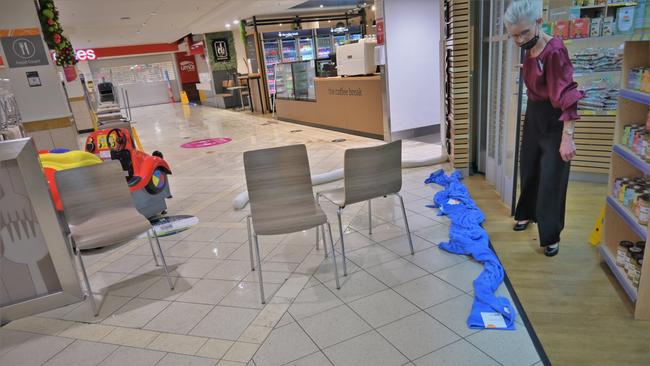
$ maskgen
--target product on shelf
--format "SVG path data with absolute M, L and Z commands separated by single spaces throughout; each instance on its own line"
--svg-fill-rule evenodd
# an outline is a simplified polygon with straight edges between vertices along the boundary
M 601 18 L 593 18 L 592 20 L 591 18 L 590 31 L 590 37 L 598 37 L 602 35 L 602 31 L 603 19 Z
M 646 178 L 616 178 L 611 192 L 612 196 L 620 202 L 624 206 L 631 210 L 638 222 L 643 225 L 647 225 L 650 214 L 650 180 Z
M 636 67 L 629 70 L 628 76 L 627 85 L 629 89 L 637 90 L 648 93 L 650 92 L 650 68 L 644 67 Z
M 575 73 L 585 73 L 609 71 L 620 71 L 622 67 L 622 50 L 618 48 L 587 48 L 573 54 L 571 60 Z
M 603 80 L 590 81 L 584 84 L 580 85 L 580 89 L 585 92 L 585 97 L 578 102 L 578 110 L 605 111 L 616 110 L 618 103 L 617 99 L 619 90 L 613 81 L 603 79 Z
M 570 34 L 570 28 L 569 21 L 567 20 L 559 20 L 554 23 L 553 30 L 553 36 L 562 39 L 568 39 Z
M 624 127 L 620 143 L 630 149 L 633 153 L 637 155 L 643 160 L 648 161 L 650 156 L 650 133 L 643 124 L 632 124 Z
M 634 32 L 634 19 L 635 9 L 634 5 L 629 7 L 622 7 L 617 10 L 616 21 L 616 32 L 623 34 L 629 34 Z
M 579 18 L 571 21 L 570 28 L 570 38 L 584 38 L 589 37 L 590 29 L 590 18 Z
M 602 36 L 610 36 L 614 34 L 614 18 L 612 17 L 605 17 L 604 19 L 603 17 L 602 32 Z
M 638 288 L 641 274 L 641 268 L 642 268 L 646 242 L 644 241 L 639 241 L 635 243 L 625 240 L 624 240 L 619 243 L 617 250 L 616 265 L 622 268 L 628 278 L 633 285 L 633 286 Z

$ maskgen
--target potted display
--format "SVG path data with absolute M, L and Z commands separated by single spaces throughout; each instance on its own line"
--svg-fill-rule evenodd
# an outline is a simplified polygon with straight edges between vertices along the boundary
M 74 81 L 77 76 L 75 65 L 77 62 L 73 48 L 69 40 L 63 34 L 63 30 L 59 21 L 59 13 L 52 0 L 39 0 L 40 9 L 39 16 L 44 38 L 49 48 L 54 51 L 56 65 L 63 67 L 65 77 L 68 82 Z

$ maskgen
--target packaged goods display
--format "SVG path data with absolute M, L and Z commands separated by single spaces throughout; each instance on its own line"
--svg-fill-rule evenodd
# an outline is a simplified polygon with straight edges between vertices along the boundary
M 626 240 L 622 240 L 617 247 L 616 260 L 616 265 L 620 267 L 625 273 L 628 279 L 633 285 L 634 287 L 638 288 L 641 275 L 641 271 L 643 264 L 643 260 L 646 242 L 644 241 L 637 241 L 636 243 Z
M 615 179 L 611 194 L 616 199 L 633 213 L 636 218 L 638 223 L 647 226 L 650 215 L 650 179 L 643 177 L 632 178 L 620 177 Z
M 650 93 L 650 68 L 646 67 L 636 67 L 629 70 L 628 76 L 627 85 L 629 89 L 637 90 L 643 92 Z
M 609 71 L 620 71 L 622 67 L 622 49 L 618 48 L 587 48 L 577 52 L 572 55 L 571 60 L 575 73 L 585 73 Z
M 579 88 L 585 92 L 585 97 L 578 102 L 578 110 L 603 111 L 612 111 L 617 109 L 618 103 L 618 94 L 619 90 L 616 85 L 617 83 L 612 80 L 603 79 L 599 80 L 591 81 L 579 84 Z

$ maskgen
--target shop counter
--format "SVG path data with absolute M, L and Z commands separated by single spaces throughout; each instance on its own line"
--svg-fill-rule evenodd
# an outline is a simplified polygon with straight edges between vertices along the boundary
M 384 134 L 382 96 L 382 80 L 380 75 L 373 75 L 369 76 L 320 78 L 314 78 L 315 100 L 298 100 L 277 98 L 275 102 L 277 117 L 282 120 L 316 126 L 364 136 L 382 139 Z

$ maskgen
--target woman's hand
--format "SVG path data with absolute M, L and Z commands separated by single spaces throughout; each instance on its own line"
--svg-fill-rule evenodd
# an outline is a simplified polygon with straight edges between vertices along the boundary
M 576 155 L 576 147 L 572 136 L 565 133 L 562 134 L 562 139 L 559 151 L 563 161 L 568 162 L 573 159 Z

